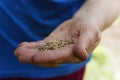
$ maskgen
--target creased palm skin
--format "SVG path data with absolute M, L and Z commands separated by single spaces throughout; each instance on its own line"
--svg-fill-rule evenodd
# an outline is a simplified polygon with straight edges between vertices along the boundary
M 75 63 L 85 61 L 88 57 L 93 49 L 97 46 L 100 40 L 100 31 L 95 27 L 96 28 L 92 28 L 96 25 L 92 24 L 90 24 L 82 23 L 85 21 L 81 21 L 81 23 L 78 23 L 74 20 L 69 20 L 65 22 L 64 22 L 57 28 L 47 37 L 44 40 L 36 42 L 24 42 L 19 45 L 15 52 L 15 54 L 19 59 L 20 61 L 25 63 L 29 63 L 41 66 L 46 66 L 50 67 L 59 66 L 59 64 L 68 63 Z M 40 45 L 45 44 L 45 43 L 50 41 L 54 41 L 55 40 L 68 40 L 74 43 L 73 44 L 54 50 L 40 51 L 38 48 Z

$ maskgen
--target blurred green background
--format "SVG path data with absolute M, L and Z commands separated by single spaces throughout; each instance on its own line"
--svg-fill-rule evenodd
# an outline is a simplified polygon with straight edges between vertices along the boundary
M 84 78 L 84 80 L 120 80 L 120 67 L 119 69 L 120 63 L 120 16 L 119 16 L 114 23 L 115 24 L 110 25 L 112 26 L 106 30 L 102 33 L 102 39 L 100 43 L 96 49 L 94 51 L 93 57 L 91 61 L 91 63 L 90 61 L 87 65 L 86 72 Z

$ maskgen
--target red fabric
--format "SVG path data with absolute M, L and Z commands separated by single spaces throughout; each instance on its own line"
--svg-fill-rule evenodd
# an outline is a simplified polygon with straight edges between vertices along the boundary
M 85 69 L 85 67 L 82 68 L 78 71 L 69 75 L 57 77 L 53 78 L 45 79 L 40 79 L 36 78 L 38 79 L 34 78 L 14 78 L 0 79 L 1 80 L 83 80 Z

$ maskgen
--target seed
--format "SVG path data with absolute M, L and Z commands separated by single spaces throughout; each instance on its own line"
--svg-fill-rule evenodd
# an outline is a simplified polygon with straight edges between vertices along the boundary
M 72 42 L 67 40 L 55 40 L 57 41 L 52 41 L 48 42 L 43 45 L 41 45 L 37 48 L 41 51 L 50 50 L 55 50 L 59 48 L 64 47 L 68 45 L 72 44 Z

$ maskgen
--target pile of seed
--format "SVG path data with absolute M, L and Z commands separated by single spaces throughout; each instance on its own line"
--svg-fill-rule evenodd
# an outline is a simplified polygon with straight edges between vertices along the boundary
M 72 44 L 72 42 L 67 40 L 54 40 L 56 41 L 51 41 L 44 44 L 45 45 L 41 45 L 37 48 L 41 51 L 50 50 L 55 50 L 59 48 L 64 47 L 68 45 Z

